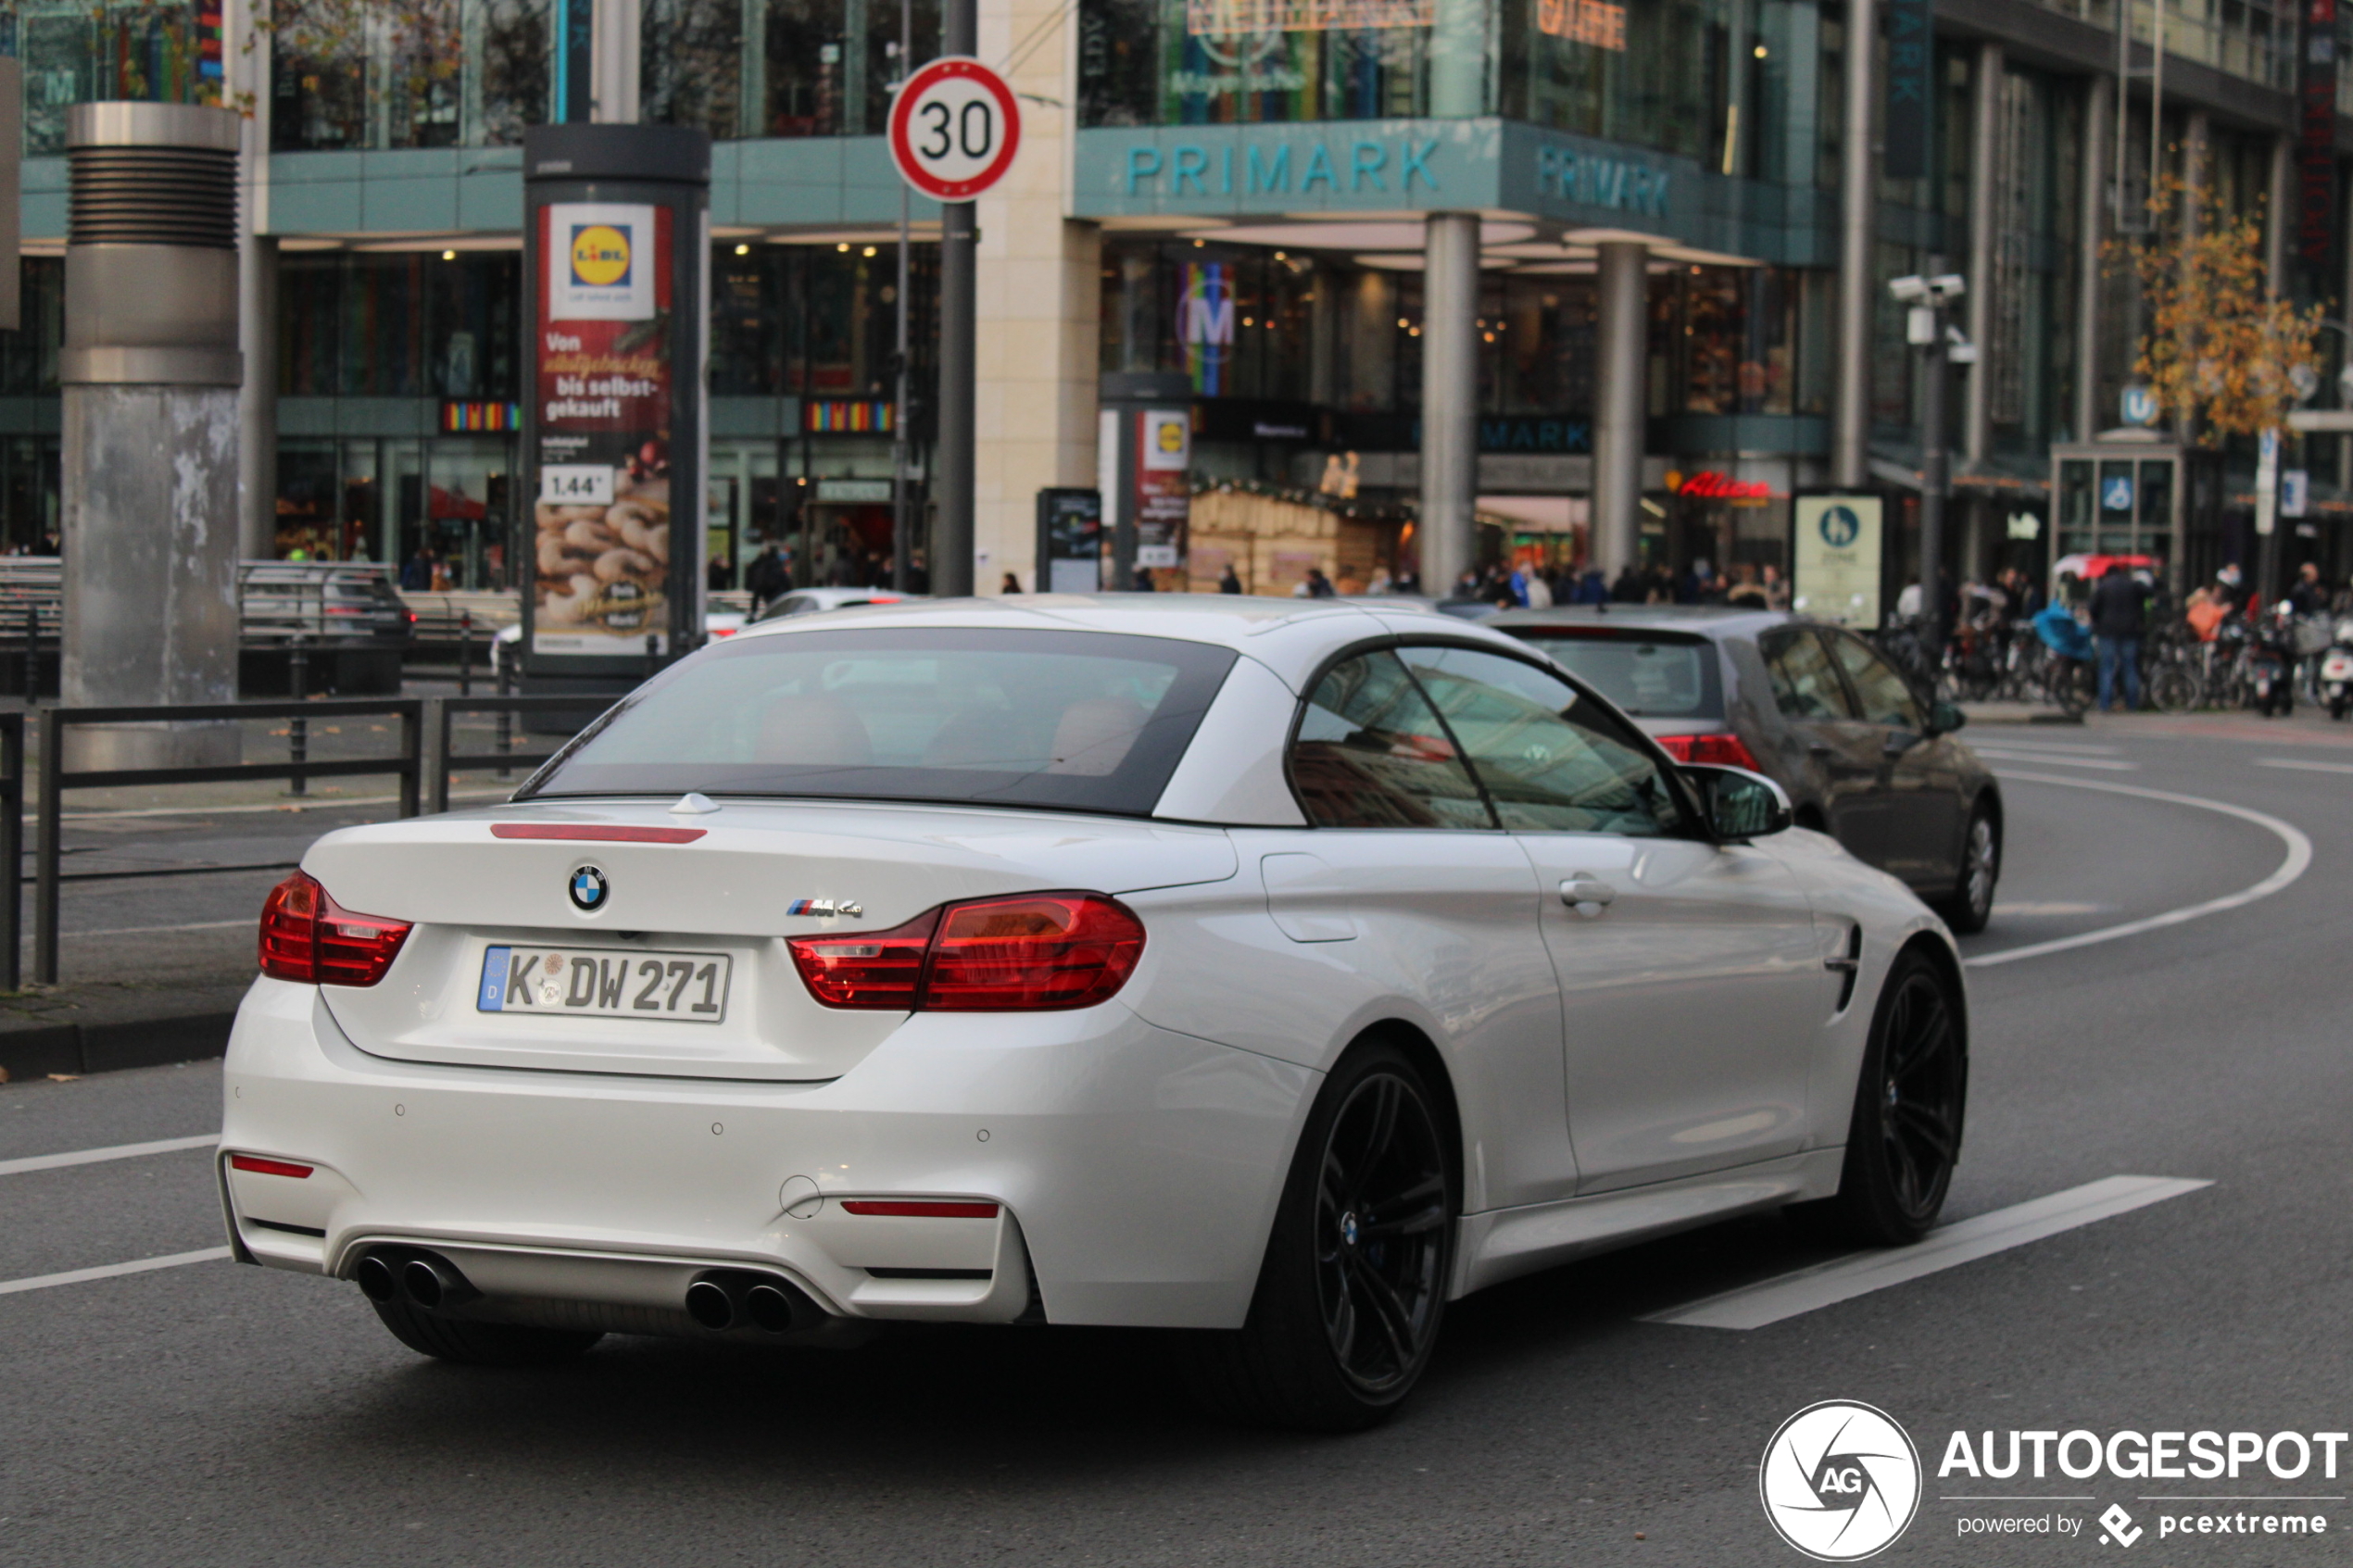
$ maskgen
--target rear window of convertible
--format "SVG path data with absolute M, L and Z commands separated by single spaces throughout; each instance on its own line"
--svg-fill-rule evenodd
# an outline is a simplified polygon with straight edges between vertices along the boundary
M 1143 815 L 1151 812 L 1237 655 L 1229 648 L 1170 639 L 1048 630 L 870 627 L 743 638 L 716 646 L 649 683 L 608 714 L 532 783 L 529 797 L 687 793 L 993 804 Z

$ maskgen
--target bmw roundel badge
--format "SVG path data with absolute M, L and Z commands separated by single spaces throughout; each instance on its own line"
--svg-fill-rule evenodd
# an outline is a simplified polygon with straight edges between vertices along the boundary
M 597 912 L 604 907 L 609 896 L 609 882 L 601 869 L 593 865 L 584 865 L 575 869 L 571 875 L 568 886 L 569 897 L 574 907 L 584 912 Z

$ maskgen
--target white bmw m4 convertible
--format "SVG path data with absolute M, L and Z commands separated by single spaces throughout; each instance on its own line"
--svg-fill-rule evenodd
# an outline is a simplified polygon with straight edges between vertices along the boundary
M 1587 1252 L 1738 1213 L 1796 1204 L 1819 1229 L 1881 1246 L 1917 1240 L 1938 1215 L 1960 1146 L 1967 1073 L 1965 987 L 1948 933 L 1904 886 L 1790 822 L 1776 785 L 1736 769 L 1676 765 L 1615 709 L 1525 645 L 1452 618 L 1346 603 L 1138 596 L 928 603 L 774 621 L 703 649 L 623 699 L 499 807 L 328 834 L 264 907 L 260 967 L 228 1047 L 220 1181 L 238 1259 L 354 1282 L 407 1346 L 459 1362 L 550 1361 L 617 1332 L 784 1345 L 852 1339 L 887 1320 L 1176 1328 L 1196 1389 L 1244 1420 L 1332 1431 L 1380 1420 L 1423 1374 L 1449 1299 Z

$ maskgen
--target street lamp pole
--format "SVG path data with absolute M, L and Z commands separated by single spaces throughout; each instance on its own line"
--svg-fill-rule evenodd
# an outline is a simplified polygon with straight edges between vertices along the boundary
M 1941 665 L 1943 650 L 1942 590 L 1944 505 L 1950 482 L 1946 405 L 1950 364 L 1975 362 L 1977 348 L 1946 321 L 1946 312 L 1966 292 L 1963 277 L 1949 273 L 1930 277 L 1915 275 L 1892 280 L 1888 288 L 1896 300 L 1907 306 L 1906 342 L 1922 351 L 1923 378 L 1921 414 L 1922 474 L 1920 511 L 1919 642 L 1931 673 Z

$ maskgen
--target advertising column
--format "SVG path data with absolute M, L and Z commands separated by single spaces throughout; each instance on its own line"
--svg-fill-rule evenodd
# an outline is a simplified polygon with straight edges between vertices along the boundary
M 665 126 L 570 124 L 525 131 L 525 275 L 532 347 L 522 444 L 534 526 L 518 557 L 534 564 L 522 580 L 523 675 L 529 690 L 617 693 L 701 642 L 700 516 L 707 465 L 702 364 L 706 349 L 709 140 L 701 132 Z
M 1102 377 L 1099 482 L 1113 538 L 1109 591 L 1125 591 L 1134 586 L 1138 569 L 1152 571 L 1155 589 L 1184 592 L 1190 485 L 1191 383 L 1186 376 L 1153 372 L 1114 372 Z

